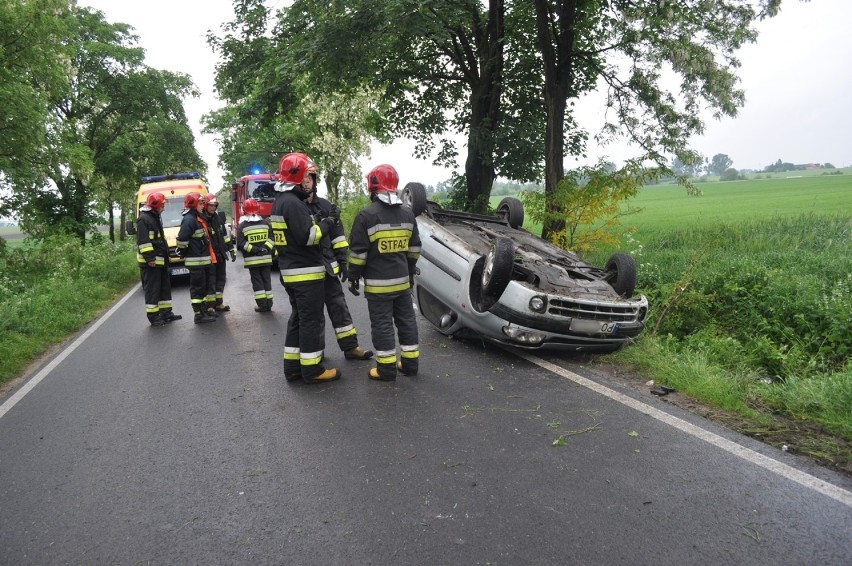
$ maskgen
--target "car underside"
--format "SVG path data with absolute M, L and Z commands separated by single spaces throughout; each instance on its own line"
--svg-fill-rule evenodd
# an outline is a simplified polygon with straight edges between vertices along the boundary
M 604 269 L 586 263 L 575 253 L 563 250 L 522 229 L 523 209 L 517 199 L 503 199 L 496 215 L 483 215 L 445 209 L 425 199 L 425 192 L 410 183 L 403 191 L 403 201 L 416 212 L 423 246 L 416 279 L 416 294 L 421 313 L 444 334 L 463 337 L 478 336 L 500 343 L 529 348 L 545 347 L 576 350 L 606 351 L 616 349 L 641 333 L 648 306 L 645 297 L 632 297 L 635 285 L 635 262 L 625 254 L 614 254 Z

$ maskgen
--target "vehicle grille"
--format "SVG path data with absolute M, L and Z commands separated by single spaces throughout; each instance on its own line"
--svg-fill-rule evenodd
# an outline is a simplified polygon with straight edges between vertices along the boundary
M 549 304 L 548 313 L 557 316 L 576 318 L 591 320 L 623 322 L 636 320 L 638 307 L 627 305 L 621 305 L 594 303 L 585 303 L 577 301 L 570 301 L 558 299 L 550 299 Z

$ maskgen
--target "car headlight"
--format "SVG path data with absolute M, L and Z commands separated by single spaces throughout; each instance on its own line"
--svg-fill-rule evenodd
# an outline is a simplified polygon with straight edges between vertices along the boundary
M 647 315 L 648 309 L 644 306 L 639 308 L 638 312 L 638 316 L 637 318 L 639 322 L 643 322 Z
M 529 302 L 529 308 L 534 312 L 540 313 L 545 311 L 547 306 L 547 302 L 546 297 L 536 295 L 531 298 Z

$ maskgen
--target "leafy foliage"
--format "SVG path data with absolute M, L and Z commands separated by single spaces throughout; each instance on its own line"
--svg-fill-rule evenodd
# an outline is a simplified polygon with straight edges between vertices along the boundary
M 32 153 L 12 162 L 0 162 L 4 177 L 12 188 L 12 195 L 3 205 L 2 214 L 16 214 L 24 231 L 39 238 L 58 232 L 73 233 L 84 243 L 86 231 L 99 222 L 99 212 L 112 211 L 114 203 L 130 205 L 135 180 L 142 174 L 152 174 L 146 167 L 157 166 L 156 173 L 166 172 L 159 168 L 178 163 L 187 168 L 204 171 L 204 164 L 194 147 L 181 100 L 183 96 L 198 94 L 187 76 L 147 68 L 143 63 L 144 51 L 134 45 L 136 39 L 128 25 L 107 23 L 101 12 L 71 5 L 66 11 L 58 9 L 41 14 L 40 18 L 51 21 L 59 36 L 64 73 L 62 86 L 48 92 L 45 133 Z M 37 60 L 24 62 L 26 73 L 35 73 L 39 68 Z
M 619 218 L 631 212 L 623 212 L 622 204 L 635 195 L 641 186 L 653 178 L 657 172 L 643 167 L 639 163 L 631 162 L 624 168 L 613 171 L 610 163 L 600 162 L 596 167 L 584 167 L 570 171 L 559 184 L 555 197 L 562 205 L 557 209 L 548 208 L 546 195 L 542 192 L 530 191 L 521 194 L 526 212 L 534 222 L 544 225 L 558 219 L 567 226 L 566 231 L 551 234 L 550 241 L 561 248 L 573 250 L 582 253 L 601 246 L 615 245 L 630 228 L 621 226 Z

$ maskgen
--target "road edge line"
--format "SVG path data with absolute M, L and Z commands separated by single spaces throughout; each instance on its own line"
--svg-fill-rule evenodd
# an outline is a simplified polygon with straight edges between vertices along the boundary
M 103 315 L 67 347 L 60 352 L 56 357 L 23 385 L 0 406 L 0 419 L 16 404 L 21 400 L 61 363 L 66 357 L 72 353 L 121 306 L 141 287 L 141 283 L 138 283 L 120 299 Z
M 658 420 L 694 437 L 698 438 L 731 454 L 833 499 L 852 508 L 852 493 L 840 487 L 820 479 L 725 438 L 626 395 L 618 392 L 564 368 L 522 351 L 513 351 L 514 354 L 540 367 L 592 390 L 604 396 Z

